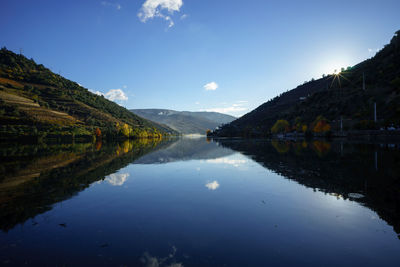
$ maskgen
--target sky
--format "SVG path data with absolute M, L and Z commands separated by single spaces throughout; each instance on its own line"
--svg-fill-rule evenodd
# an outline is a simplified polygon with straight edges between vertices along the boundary
M 44 0 L 0 0 L 0 46 L 19 52 L 71 80 L 128 108 L 160 108 L 193 111 L 215 111 L 240 116 L 252 110 L 268 100 L 309 80 L 320 77 L 342 67 L 352 66 L 372 56 L 388 42 L 400 27 L 400 0 L 358 1 L 324 1 L 214 0 L 72 0 L 66 1 Z

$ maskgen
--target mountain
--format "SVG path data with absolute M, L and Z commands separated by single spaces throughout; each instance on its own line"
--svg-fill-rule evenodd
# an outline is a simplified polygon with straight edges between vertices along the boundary
M 132 109 L 131 111 L 135 114 L 142 117 L 155 122 L 166 125 L 171 128 L 183 134 L 206 134 L 206 130 L 214 130 L 215 128 L 232 121 L 236 118 L 235 117 L 228 115 L 215 112 L 198 112 L 178 111 L 163 109 Z
M 6 139 L 20 137 L 54 138 L 69 139 L 81 138 L 90 139 L 94 136 L 100 136 L 104 138 L 131 137 L 159 137 L 163 135 L 177 134 L 172 128 L 154 123 L 135 115 L 123 107 L 103 97 L 93 93 L 78 84 L 52 72 L 40 64 L 36 64 L 34 60 L 2 48 L 0 54 L 0 133 L 1 139 Z
M 213 136 L 265 136 L 270 134 L 272 126 L 279 120 L 284 120 L 282 129 L 287 132 L 294 131 L 315 132 L 322 131 L 317 126 L 320 121 L 324 122 L 325 130 L 339 131 L 341 118 L 343 123 L 344 130 L 355 130 L 378 129 L 382 127 L 400 126 L 400 31 L 398 31 L 389 43 L 373 57 L 355 66 L 342 69 L 339 73 L 325 76 L 317 80 L 313 79 L 268 101 L 249 113 L 215 131 Z M 374 121 L 374 107 L 376 103 L 377 121 Z

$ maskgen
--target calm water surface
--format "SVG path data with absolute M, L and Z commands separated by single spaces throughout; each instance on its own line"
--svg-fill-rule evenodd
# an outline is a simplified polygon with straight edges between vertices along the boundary
M 202 139 L 181 139 L 157 143 L 127 142 L 120 144 L 103 144 L 5 147 L 1 150 L 0 211 L 0 265 L 11 266 L 29 265 L 46 266 L 242 266 L 400 266 L 400 242 L 399 238 L 400 212 L 400 153 L 398 144 L 377 144 L 310 142 L 282 142 L 266 140 L 231 140 L 209 141 Z

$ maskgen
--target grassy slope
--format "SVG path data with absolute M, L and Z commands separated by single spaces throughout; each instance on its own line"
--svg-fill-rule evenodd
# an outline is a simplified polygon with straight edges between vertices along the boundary
M 400 30 L 385 47 L 373 57 L 341 73 L 340 82 L 332 75 L 306 83 L 286 92 L 263 104 L 256 109 L 222 128 L 216 135 L 223 136 L 258 136 L 267 134 L 277 119 L 287 119 L 292 125 L 296 117 L 300 117 L 305 124 L 310 124 L 318 115 L 322 115 L 331 121 L 334 131 L 338 126 L 338 120 L 342 115 L 349 128 L 355 127 L 364 121 L 371 121 L 373 117 L 373 103 L 377 102 L 379 124 L 373 127 L 387 126 L 393 124 L 400 125 Z M 363 72 L 366 78 L 366 91 L 362 90 L 362 82 Z M 306 100 L 300 100 L 303 96 Z
M 124 124 L 129 125 L 132 130 L 130 134 L 136 137 L 157 136 L 161 134 L 176 134 L 173 130 L 168 127 L 154 123 L 133 114 L 126 109 L 111 101 L 92 93 L 78 84 L 53 73 L 48 69 L 21 55 L 16 54 L 4 48 L 0 50 L 0 119 L 1 125 L 0 130 L 2 137 L 20 135 L 40 134 L 73 135 L 93 135 L 96 128 L 100 129 L 103 135 L 114 136 L 121 135 L 121 129 Z

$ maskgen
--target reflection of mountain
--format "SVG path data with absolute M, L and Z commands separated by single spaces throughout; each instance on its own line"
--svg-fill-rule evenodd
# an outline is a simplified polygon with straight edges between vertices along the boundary
M 222 147 L 217 144 L 213 142 L 206 142 L 204 138 L 182 138 L 178 139 L 169 146 L 164 149 L 155 151 L 146 155 L 135 161 L 135 164 L 144 164 L 165 163 L 179 161 L 192 160 L 209 159 L 213 159 L 227 156 L 232 154 L 234 152 L 230 149 Z
M 145 154 L 157 148 L 158 143 L 147 140 L 127 141 L 121 144 L 99 144 L 39 146 L 17 146 L 0 150 L 0 177 L 4 177 L 0 181 L 0 229 L 6 231 L 36 215 L 51 209 L 53 204 L 71 197 L 88 187 L 92 183 L 106 178 L 116 185 L 123 183 L 124 177 L 109 176 Z
M 400 233 L 400 151 L 389 146 L 354 144 L 328 143 L 320 141 L 295 143 L 291 142 L 265 141 L 245 141 L 219 140 L 222 145 L 242 152 L 271 170 L 289 179 L 311 188 L 345 198 L 349 198 L 363 204 L 378 213 L 380 217 L 393 226 L 396 232 Z M 352 194 L 358 193 L 363 195 Z

